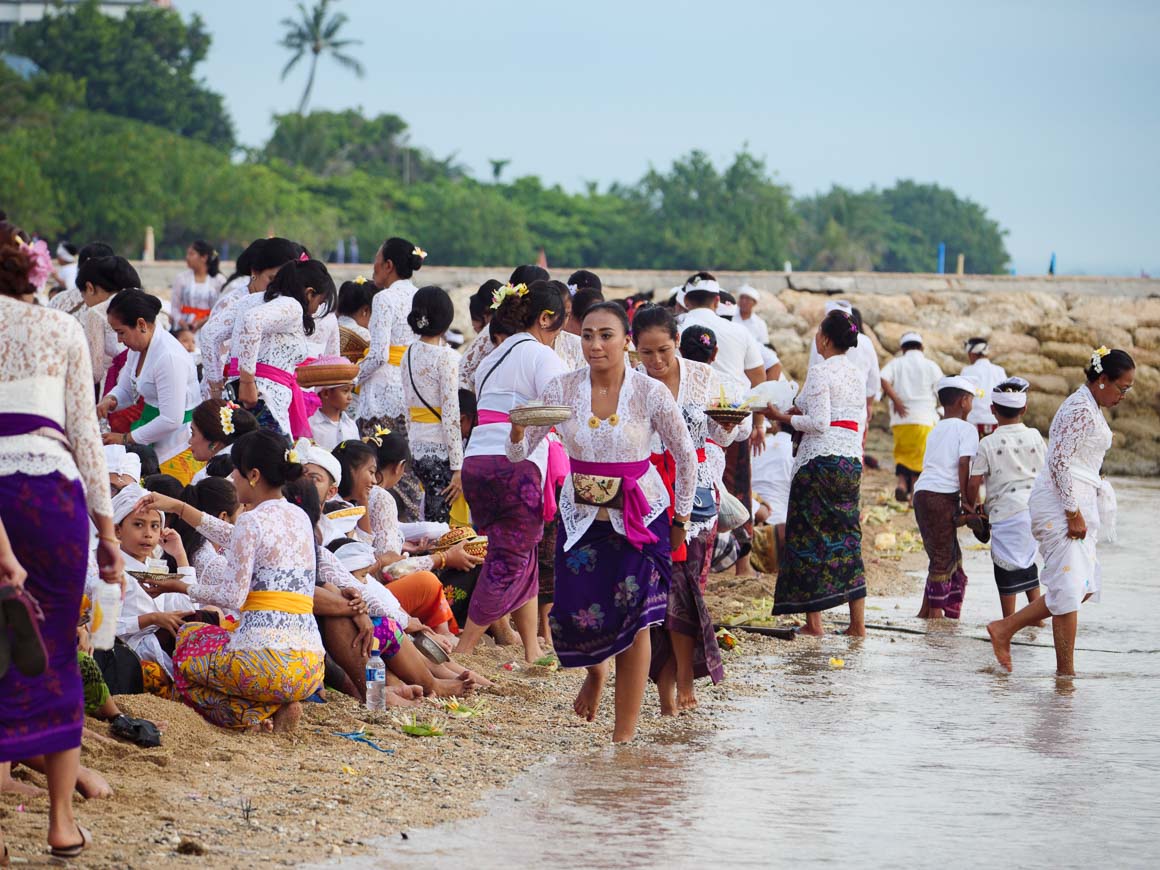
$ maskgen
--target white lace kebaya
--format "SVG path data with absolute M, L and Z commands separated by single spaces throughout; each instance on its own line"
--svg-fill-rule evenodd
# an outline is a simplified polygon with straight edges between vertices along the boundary
M 404 397 L 408 409 L 426 409 L 423 399 L 442 415 L 441 422 L 418 422 L 412 419 L 408 411 L 407 425 L 410 450 L 415 459 L 430 457 L 448 461 L 451 471 L 461 470 L 463 460 L 463 446 L 459 419 L 460 415 L 458 392 L 459 354 L 447 345 L 433 345 L 418 341 L 410 345 L 404 355 L 401 375 Z
M 1100 471 L 1106 453 L 1112 444 L 1112 432 L 1090 389 L 1085 384 L 1071 394 L 1060 406 L 1050 426 L 1047 458 L 1044 472 L 1040 473 L 1036 486 L 1042 481 L 1050 485 L 1065 511 L 1074 511 L 1080 508 L 1076 485 L 1077 481 L 1091 491 L 1085 491 L 1085 501 L 1090 502 L 1100 486 Z
M 794 463 L 794 474 L 816 456 L 844 456 L 861 460 L 863 454 L 861 433 L 866 424 L 865 373 L 851 362 L 844 353 L 833 356 L 810 368 L 805 386 L 794 404 L 804 413 L 791 417 L 791 427 L 804 434 Z M 831 425 L 837 421 L 857 423 L 857 429 Z
M 297 366 L 307 358 L 308 353 L 301 304 L 293 298 L 283 296 L 253 307 L 243 313 L 234 350 L 238 359 L 239 371 L 254 374 L 258 362 L 293 374 Z M 266 378 L 257 377 L 256 382 L 260 396 L 284 433 L 291 434 L 290 409 L 293 395 L 290 388 Z
M 391 364 L 392 347 L 406 347 L 418 339 L 406 319 L 412 308 L 412 299 L 418 288 L 409 279 L 400 279 L 374 295 L 369 330 L 371 334 L 369 352 L 360 367 L 359 419 L 397 418 L 405 413 L 400 367 L 397 361 Z

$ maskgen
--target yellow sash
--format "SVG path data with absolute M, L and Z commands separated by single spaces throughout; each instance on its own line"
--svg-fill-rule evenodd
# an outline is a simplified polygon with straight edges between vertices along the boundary
M 275 611 L 301 615 L 311 614 L 313 610 L 313 597 L 299 593 L 268 591 L 251 591 L 242 606 L 241 611 Z
M 415 422 L 420 423 L 439 423 L 441 420 L 437 413 L 441 414 L 442 407 L 431 410 L 425 407 L 410 407 L 410 419 Z
M 391 345 L 389 349 L 388 364 L 395 366 L 400 366 L 407 346 L 399 346 Z

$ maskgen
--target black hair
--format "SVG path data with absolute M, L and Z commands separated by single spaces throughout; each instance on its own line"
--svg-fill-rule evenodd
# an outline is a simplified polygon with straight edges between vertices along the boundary
M 568 279 L 567 284 L 576 289 L 577 293 L 581 290 L 586 289 L 593 289 L 597 291 L 602 291 L 602 282 L 598 275 L 588 270 L 581 269 L 574 272 Z
M 505 339 L 519 331 L 511 326 L 513 325 L 502 322 L 493 316 L 487 328 L 489 332 L 493 346 L 497 346 L 502 343 Z
M 699 280 L 704 281 L 717 281 L 713 274 L 706 271 L 700 271 L 691 275 L 686 279 L 685 284 L 686 287 Z
M 77 287 L 83 290 L 87 282 L 94 286 L 114 294 L 129 288 L 141 288 L 141 281 L 139 275 L 129 261 L 122 257 L 111 255 L 91 258 L 79 266 L 76 281 Z
M 572 315 L 577 322 L 581 322 L 592 305 L 604 301 L 603 289 L 591 287 L 579 288 L 572 298 Z
M 524 264 L 516 267 L 511 274 L 508 282 L 513 285 L 524 284 L 530 286 L 533 282 L 550 280 L 550 274 L 546 269 L 537 265 L 528 264 Z
M 364 443 L 374 451 L 380 469 L 388 465 L 394 465 L 411 459 L 408 439 L 405 431 L 397 430 L 383 436 L 372 436 L 367 438 Z
M 1009 408 L 992 402 L 991 410 L 998 419 L 1008 421 L 1016 419 L 1025 412 L 1025 408 Z
M 685 307 L 690 309 L 708 307 L 715 299 L 719 299 L 719 294 L 705 290 L 688 290 L 685 294 Z
M 684 329 L 680 336 L 680 353 L 683 358 L 696 362 L 709 363 L 718 346 L 716 336 L 712 329 L 699 325 L 690 325 Z
M 253 257 L 256 247 L 265 239 L 259 239 L 248 245 L 236 259 L 234 272 L 227 279 L 227 284 L 233 281 L 239 277 L 251 275 Z
M 207 274 L 211 277 L 217 276 L 220 271 L 220 257 L 218 253 L 211 244 L 204 240 L 199 239 L 192 242 L 189 246 L 198 254 L 206 257 Z
M 487 279 L 469 299 L 469 315 L 472 320 L 486 321 L 490 319 L 494 292 L 504 285 L 496 279 Z
M 459 388 L 458 393 L 460 412 L 460 416 L 467 415 L 474 419 L 477 412 L 477 399 L 473 391 L 463 388 Z
M 585 314 L 585 318 L 596 312 L 606 312 L 610 313 L 618 320 L 619 320 L 626 335 L 631 334 L 631 329 L 627 314 L 622 305 L 617 302 L 603 301 L 590 306 Z
M 850 314 L 860 334 L 865 332 L 862 314 L 856 306 L 851 307 Z
M 564 297 L 568 292 L 566 286 L 557 281 L 537 280 L 527 285 L 527 292 L 523 295 L 509 294 L 493 314 L 492 324 L 501 321 L 501 327 L 506 327 L 508 336 L 524 331 L 537 323 L 542 313 L 552 312 L 552 329 L 559 329 L 565 321 Z
M 205 468 L 207 477 L 222 478 L 229 478 L 234 469 L 234 464 L 230 453 L 222 453 L 211 458 Z
M 315 485 L 308 479 L 304 477 L 284 485 L 282 490 L 284 498 L 289 502 L 300 508 L 307 515 L 312 528 L 316 527 L 321 518 L 322 508 Z
M 988 339 L 978 336 L 973 336 L 966 339 L 964 345 L 968 347 L 975 344 L 981 343 L 986 344 Z
M 76 245 L 70 241 L 62 240 L 57 247 L 63 247 L 66 252 L 67 253 L 75 258 L 78 252 L 78 249 Z
M 344 440 L 332 451 L 332 455 L 338 460 L 341 470 L 341 478 L 338 484 L 339 495 L 344 499 L 349 498 L 353 489 L 353 483 L 356 470 L 361 468 L 369 461 L 377 461 L 377 453 L 374 445 L 355 440 Z
M 857 346 L 858 328 L 852 316 L 837 309 L 826 315 L 819 328 L 822 333 L 831 343 L 835 348 L 843 352 Z
M 236 468 L 245 477 L 252 470 L 258 470 L 263 480 L 270 486 L 281 487 L 303 476 L 303 466 L 297 462 L 291 462 L 287 457 L 290 445 L 287 439 L 281 434 L 268 429 L 260 429 L 242 436 L 232 446 L 231 455 Z
M 1101 365 L 1102 371 L 1096 372 L 1094 368 L 1090 363 L 1084 370 L 1088 384 L 1094 382 L 1102 375 L 1106 375 L 1110 381 L 1114 381 L 1127 372 L 1135 369 L 1136 365 L 1131 355 L 1121 349 L 1113 349 L 1105 356 L 1101 358 Z
M 237 492 L 232 482 L 219 476 L 208 476 L 195 485 L 186 486 L 178 497 L 183 502 L 206 514 L 216 518 L 222 513 L 233 515 L 238 506 Z M 183 520 L 179 515 L 172 525 L 181 538 L 188 557 L 192 559 L 193 555 L 207 541 L 198 531 Z
M 156 475 L 160 473 L 160 464 L 155 450 L 152 445 L 140 444 L 130 444 L 126 446 L 126 451 L 137 456 L 141 462 L 141 471 L 142 479 Z
M 107 257 L 112 257 L 115 253 L 113 248 L 107 244 L 102 242 L 90 242 L 80 248 L 77 254 L 77 258 L 78 266 L 82 266 L 91 259 Z
M 448 293 L 441 287 L 431 285 L 420 288 L 412 298 L 412 308 L 407 317 L 407 323 L 416 334 L 425 337 L 439 336 L 446 332 L 454 319 L 454 306 Z
M 165 473 L 156 473 L 142 477 L 142 486 L 145 490 L 180 500 L 184 486 L 177 478 Z M 165 516 L 166 525 L 170 527 L 174 525 L 179 515 L 168 513 Z
M 249 255 L 250 274 L 280 267 L 286 263 L 297 260 L 305 253 L 309 257 L 309 252 L 299 243 L 280 237 L 273 237 L 257 240 L 247 249 Z
M 635 312 L 632 322 L 632 336 L 635 343 L 640 335 L 649 329 L 662 329 L 674 340 L 679 339 L 679 332 L 675 318 L 670 310 L 662 306 L 650 303 L 643 306 Z
M 396 272 L 401 279 L 408 279 L 423 266 L 424 259 L 416 252 L 419 248 L 411 242 L 398 237 L 390 237 L 381 245 L 382 260 L 392 262 Z
M 364 280 L 362 282 L 354 281 L 347 281 L 342 284 L 338 293 L 337 314 L 341 316 L 353 317 L 361 310 L 372 305 L 376 288 L 372 282 Z
M 904 352 L 912 350 L 923 350 L 923 342 L 911 341 L 901 343 L 901 350 Z
M 972 394 L 968 391 L 952 387 L 947 387 L 942 389 L 938 390 L 937 394 L 940 405 L 945 409 L 956 403 L 964 396 L 971 396 Z
M 162 303 L 160 299 L 139 289 L 133 288 L 118 292 L 111 300 L 108 307 L 108 315 L 114 315 L 124 326 L 134 326 L 140 319 L 153 325 L 162 308 Z
M 231 420 L 234 431 L 228 435 L 222 428 L 221 411 L 230 404 L 223 400 L 209 399 L 202 402 L 193 410 L 191 421 L 208 441 L 225 445 L 234 443 L 242 436 L 259 428 L 257 420 L 253 414 L 244 408 L 235 405 L 232 410 Z
M 316 295 L 324 296 L 318 310 L 329 312 L 334 306 L 336 294 L 335 285 L 324 264 L 316 260 L 286 262 L 279 270 L 271 282 L 264 295 L 265 301 L 269 302 L 281 296 L 292 298 L 300 304 L 303 310 L 303 325 L 306 336 L 314 335 L 315 321 L 308 308 L 307 290 L 312 289 Z

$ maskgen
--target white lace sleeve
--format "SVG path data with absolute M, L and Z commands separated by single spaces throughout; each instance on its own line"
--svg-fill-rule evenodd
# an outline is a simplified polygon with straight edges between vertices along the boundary
M 388 491 L 377 486 L 372 488 L 368 500 L 368 519 L 372 532 L 372 545 L 377 556 L 387 554 L 401 555 L 405 539 L 398 520 L 398 509 L 394 499 Z M 416 563 L 416 570 L 432 570 L 435 561 L 431 556 L 419 557 Z
M 369 352 L 360 365 L 360 382 L 365 382 L 388 360 L 393 317 L 392 319 L 390 300 L 384 291 L 380 291 L 373 297 L 371 317 L 368 326 L 371 335 Z
M 212 544 L 224 548 L 230 546 L 234 530 L 233 525 L 203 512 L 201 522 L 197 528 L 198 533 Z
M 523 440 L 518 443 L 512 443 L 509 438 L 505 443 L 505 452 L 509 460 L 514 463 L 520 462 L 527 458 L 546 437 L 551 430 L 552 426 L 535 426 L 526 428 Z M 573 403 L 563 401 L 560 380 L 556 378 L 549 382 L 539 397 L 540 403 L 557 405 Z
M 831 401 L 829 372 L 824 366 L 815 366 L 810 371 L 799 405 L 804 413 L 791 417 L 791 426 L 798 431 L 823 435 L 827 433 L 831 422 Z
M 83 323 L 91 370 L 93 374 L 93 382 L 99 384 L 103 381 L 105 370 L 105 327 L 106 323 L 103 318 L 99 316 L 94 308 L 89 308 L 84 312 Z
M 1068 401 L 1061 406 L 1050 428 L 1050 442 L 1047 462 L 1053 486 L 1066 511 L 1079 510 L 1071 470 L 1071 463 L 1095 422 L 1091 408 L 1085 403 Z
M 261 533 L 261 526 L 251 514 L 243 514 L 239 519 L 224 559 L 212 564 L 206 574 L 199 573 L 199 582 L 190 586 L 188 593 L 189 597 L 203 604 L 209 604 L 233 610 L 239 610 L 245 601 L 254 571 L 255 560 Z
M 475 374 L 480 364 L 495 347 L 491 339 L 490 326 L 485 326 L 484 330 L 475 337 L 459 361 L 459 386 L 474 392 L 475 388 L 474 382 Z
M 452 471 L 460 471 L 463 461 L 463 445 L 460 424 L 460 409 L 458 391 L 458 355 L 448 347 L 447 353 L 441 354 L 438 369 L 439 382 L 441 394 L 442 422 L 448 447 L 449 466 Z
M 220 572 L 224 570 L 226 563 L 224 555 L 218 553 L 210 543 L 204 543 L 195 552 L 190 560 L 199 577 L 209 573 Z
M 697 456 L 684 417 L 668 389 L 661 383 L 654 381 L 650 383 L 649 410 L 652 427 L 660 436 L 663 442 L 674 458 L 676 473 L 674 484 L 674 511 L 679 516 L 688 516 L 691 512 L 695 494 L 697 474 Z
M 206 380 L 211 383 L 220 384 L 223 380 L 223 350 L 232 333 L 235 318 L 230 312 L 232 304 L 223 300 L 224 304 L 212 313 L 210 318 L 198 333 L 198 344 L 202 355 L 203 367 Z
M 242 323 L 238 344 L 235 349 L 239 362 L 239 370 L 252 375 L 255 371 L 262 342 L 266 335 L 284 332 L 294 332 L 296 326 L 300 326 L 302 319 L 302 306 L 295 300 L 288 297 L 278 297 L 272 301 L 259 305 L 247 312 Z
M 64 343 L 67 362 L 65 373 L 65 418 L 64 429 L 70 443 L 77 468 L 85 489 L 88 508 L 92 515 L 112 516 L 111 499 L 108 472 L 93 400 L 93 381 L 89 358 L 78 324 L 71 317 L 65 322 Z
M 343 567 L 338 558 L 329 550 L 322 548 L 319 552 L 319 577 L 325 583 L 330 583 L 341 589 L 346 588 L 353 588 L 359 591 L 367 605 L 367 613 L 373 617 L 388 617 L 394 619 L 402 628 L 406 626 L 410 618 L 397 599 L 385 586 L 372 578 L 361 581 Z

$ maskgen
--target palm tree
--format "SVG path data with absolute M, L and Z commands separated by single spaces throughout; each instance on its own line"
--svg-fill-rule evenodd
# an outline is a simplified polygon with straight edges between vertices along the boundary
M 364 76 L 364 67 L 360 62 L 342 51 L 347 45 L 362 44 L 360 40 L 335 38 L 349 19 L 344 13 L 338 12 L 328 17 L 328 11 L 333 0 L 321 0 L 308 11 L 303 3 L 297 3 L 300 19 L 284 18 L 281 23 L 287 29 L 280 45 L 295 53 L 282 71 L 281 77 L 283 81 L 296 64 L 309 52 L 310 56 L 310 68 L 307 82 L 298 109 L 299 115 L 304 112 L 312 91 L 318 61 L 321 54 L 326 53 L 343 66 L 351 70 L 360 78 Z

